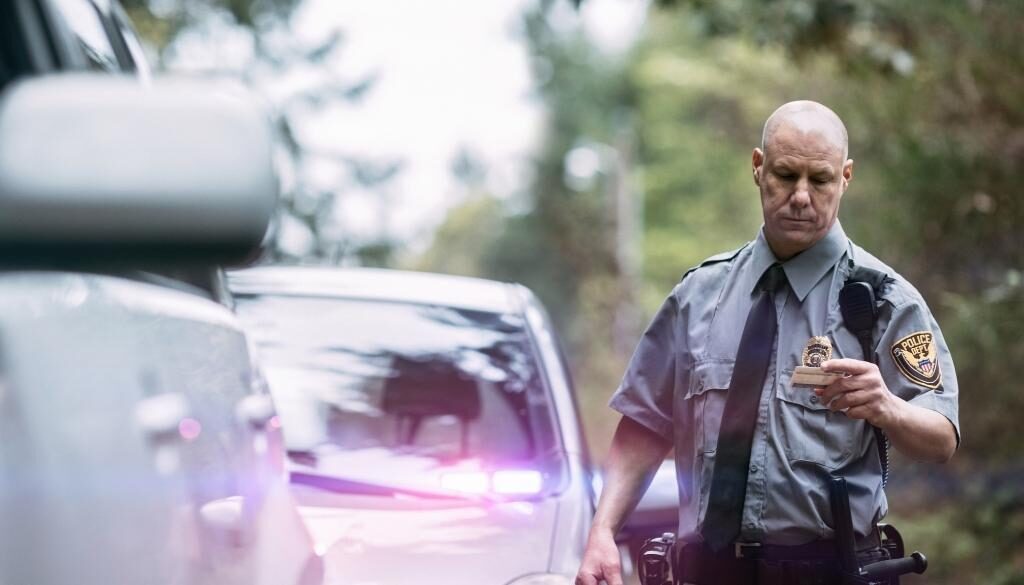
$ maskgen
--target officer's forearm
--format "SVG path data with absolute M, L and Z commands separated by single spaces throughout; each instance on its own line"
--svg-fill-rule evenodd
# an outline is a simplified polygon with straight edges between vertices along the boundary
M 671 446 L 670 442 L 624 415 L 620 421 L 611 444 L 605 468 L 604 483 L 599 503 L 592 526 L 594 530 L 610 530 L 614 535 L 638 503 Z
M 956 450 L 956 435 L 952 423 L 944 416 L 935 411 L 915 405 L 897 398 L 897 407 L 890 423 L 883 425 L 882 428 L 896 449 L 905 455 L 914 459 L 943 463 L 949 460 Z

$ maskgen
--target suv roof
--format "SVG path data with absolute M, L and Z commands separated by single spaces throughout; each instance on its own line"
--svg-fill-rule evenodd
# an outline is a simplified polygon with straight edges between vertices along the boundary
M 359 268 L 333 268 L 290 266 L 268 266 L 228 272 L 229 287 L 234 294 L 267 294 L 332 296 L 439 305 L 474 310 L 503 313 L 514 313 L 521 311 L 521 303 L 516 296 L 516 285 L 477 278 L 385 269 Z

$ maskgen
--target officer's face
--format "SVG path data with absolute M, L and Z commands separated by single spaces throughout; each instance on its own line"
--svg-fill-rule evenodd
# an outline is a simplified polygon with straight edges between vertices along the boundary
M 754 179 L 760 190 L 765 226 L 765 236 L 774 253 L 781 259 L 786 259 L 810 247 L 826 235 L 836 218 L 841 198 L 852 176 L 852 160 L 843 160 L 843 147 L 820 131 L 804 131 L 792 125 L 784 124 L 777 128 L 763 152 L 756 148 L 753 154 Z

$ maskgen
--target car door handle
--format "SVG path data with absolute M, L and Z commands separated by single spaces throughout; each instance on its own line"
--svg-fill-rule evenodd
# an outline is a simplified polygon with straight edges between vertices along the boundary
M 191 407 L 188 400 L 182 393 L 166 393 L 141 399 L 135 406 L 135 422 L 146 438 L 152 448 L 157 471 L 162 475 L 169 475 L 179 470 L 181 462 L 181 446 L 185 441 L 197 438 L 201 430 L 199 422 L 189 417 Z
M 265 394 L 247 395 L 236 404 L 236 416 L 239 421 L 257 430 L 264 430 L 277 413 L 273 402 L 270 396 Z
M 208 536 L 213 538 L 215 542 L 234 548 L 240 548 L 245 545 L 248 532 L 244 508 L 245 502 L 243 496 L 231 496 L 207 502 L 199 507 L 198 514 L 203 528 Z
M 182 425 L 189 417 L 190 407 L 188 399 L 182 393 L 165 393 L 145 398 L 137 403 L 135 411 L 135 420 L 137 425 L 147 436 L 151 440 L 158 440 L 172 438 L 179 438 Z

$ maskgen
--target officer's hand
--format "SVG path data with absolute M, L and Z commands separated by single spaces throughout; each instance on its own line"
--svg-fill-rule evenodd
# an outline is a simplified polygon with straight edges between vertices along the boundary
M 580 567 L 575 580 L 575 585 L 597 585 L 605 581 L 608 585 L 623 585 L 620 554 L 612 533 L 608 530 L 602 530 L 595 528 L 590 534 Z
M 848 417 L 867 420 L 870 424 L 882 428 L 889 426 L 898 415 L 900 399 L 889 391 L 876 365 L 870 362 L 851 359 L 826 360 L 820 365 L 824 372 L 847 374 L 824 388 L 815 388 L 814 391 L 832 411 L 844 411 Z

